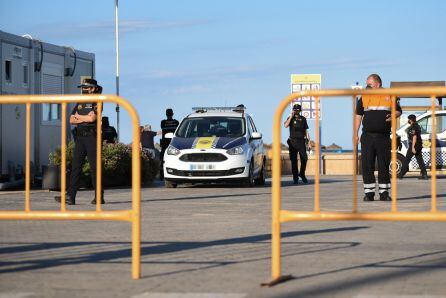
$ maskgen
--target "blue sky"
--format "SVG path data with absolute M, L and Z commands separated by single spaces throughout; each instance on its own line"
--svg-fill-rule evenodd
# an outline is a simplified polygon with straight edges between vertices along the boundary
M 138 109 L 142 124 L 150 124 L 157 129 L 167 107 L 172 107 L 178 120 L 190 112 L 192 106 L 229 105 L 245 104 L 253 115 L 258 129 L 263 131 L 265 142 L 270 142 L 272 137 L 272 117 L 277 104 L 289 91 L 290 73 L 322 73 L 322 88 L 348 88 L 357 81 L 363 83 L 369 73 L 380 73 L 386 87 L 392 81 L 446 80 L 445 37 L 446 1 L 229 1 L 140 1 L 120 0 L 121 95 L 131 101 Z M 0 0 L 0 30 L 20 35 L 27 33 L 44 41 L 60 45 L 67 45 L 96 54 L 96 77 L 104 88 L 104 93 L 114 93 L 115 72 L 114 59 L 114 0 L 64 1 Z M 334 142 L 345 148 L 351 148 L 351 102 L 347 99 L 323 99 L 322 143 L 328 145 Z M 130 120 L 123 111 L 121 126 L 122 141 L 130 143 Z M 105 111 L 115 124 L 114 107 L 110 106 Z M 402 105 L 410 103 L 403 100 Z

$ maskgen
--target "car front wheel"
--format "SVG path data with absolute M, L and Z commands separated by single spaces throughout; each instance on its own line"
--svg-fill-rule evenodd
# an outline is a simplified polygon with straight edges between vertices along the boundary
M 164 180 L 165 184 L 165 187 L 168 188 L 175 188 L 177 187 L 177 183 L 171 182 L 173 181 Z
M 255 184 L 258 185 L 262 186 L 265 185 L 266 173 L 266 166 L 265 162 L 263 162 L 262 167 L 259 173 L 259 175 L 257 179 L 255 179 Z
M 244 184 L 247 187 L 253 187 L 255 185 L 254 172 L 254 165 L 252 161 L 251 162 L 249 168 L 249 174 L 247 178 L 245 179 Z

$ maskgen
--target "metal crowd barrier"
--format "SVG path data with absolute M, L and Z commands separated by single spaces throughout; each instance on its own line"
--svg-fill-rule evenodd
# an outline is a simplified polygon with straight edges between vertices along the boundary
M 141 194 L 140 185 L 140 146 L 139 117 L 134 107 L 127 101 L 121 97 L 109 95 L 0 95 L 0 104 L 26 104 L 26 150 L 25 179 L 25 206 L 24 211 L 0 211 L 0 220 L 97 220 L 126 221 L 131 223 L 132 227 L 132 279 L 139 279 L 141 275 L 140 256 L 141 231 L 140 206 L 140 198 Z M 92 103 L 97 102 L 97 140 L 96 207 L 96 211 L 67 211 L 66 206 L 66 161 L 67 103 Z M 31 104 L 43 104 L 44 103 L 61 104 L 61 202 L 60 211 L 34 211 L 31 209 L 30 186 L 30 161 L 31 117 Z M 132 121 L 132 202 L 132 210 L 106 211 L 102 211 L 100 196 L 101 198 L 102 179 L 101 175 L 102 169 L 101 165 L 102 145 L 102 107 L 104 102 L 116 103 L 123 107 L 128 111 Z
M 281 223 L 296 221 L 329 221 L 352 220 L 404 221 L 446 221 L 446 212 L 437 210 L 436 171 L 436 117 L 432 117 L 431 154 L 431 210 L 427 212 L 400 212 L 397 208 L 397 197 L 396 164 L 397 153 L 396 128 L 396 105 L 397 97 L 427 97 L 431 99 L 431 112 L 435 111 L 437 97 L 444 97 L 446 93 L 446 87 L 412 87 L 410 88 L 370 89 L 356 90 L 333 90 L 303 91 L 291 94 L 284 98 L 275 112 L 273 128 L 272 163 L 272 273 L 272 280 L 261 285 L 266 286 L 273 286 L 281 282 L 292 279 L 292 275 L 281 275 Z M 280 159 L 281 151 L 281 138 L 282 116 L 284 111 L 294 99 L 305 96 L 311 96 L 315 98 L 316 119 L 319 119 L 319 113 L 320 97 L 352 97 L 353 107 L 353 136 L 356 136 L 355 125 L 355 118 L 356 98 L 363 95 L 386 95 L 391 97 L 392 102 L 391 123 L 392 127 L 391 180 L 391 210 L 387 212 L 358 212 L 357 167 L 357 144 L 353 144 L 354 154 L 352 171 L 353 185 L 353 205 L 351 211 L 320 211 L 320 175 L 319 171 L 320 153 L 319 121 L 315 121 L 315 138 L 316 148 L 314 207 L 313 211 L 294 211 L 281 209 L 281 163 Z

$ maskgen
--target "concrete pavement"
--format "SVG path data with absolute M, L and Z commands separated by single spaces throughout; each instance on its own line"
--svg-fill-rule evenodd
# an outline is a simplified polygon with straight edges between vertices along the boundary
M 130 277 L 130 224 L 120 222 L 58 222 L 38 221 L 30 222 L 4 221 L 0 223 L 0 297 L 199 297 L 220 297 L 224 298 L 255 297 L 446 297 L 446 223 L 380 222 L 296 222 L 283 224 L 283 274 L 293 274 L 295 279 L 272 288 L 261 288 L 259 284 L 270 279 L 270 187 L 248 188 L 233 186 L 201 186 L 166 189 L 159 185 L 142 189 L 142 279 L 135 281 Z M 349 177 L 328 176 L 321 179 L 321 209 L 326 210 L 350 210 L 351 204 L 352 183 Z M 429 182 L 408 178 L 398 182 L 399 190 L 398 204 L 401 210 L 429 210 Z M 314 185 L 292 185 L 289 178 L 284 178 L 283 197 L 283 208 L 293 210 L 312 210 Z M 130 189 L 107 190 L 105 210 L 130 209 Z M 58 209 L 57 205 L 52 198 L 56 193 L 35 190 L 32 194 L 32 208 L 36 210 Z M 0 210 L 16 210 L 24 208 L 24 192 L 0 193 Z M 89 203 L 94 194 L 90 191 L 81 191 L 77 200 L 79 205 L 67 207 L 72 210 L 95 210 Z M 390 210 L 390 202 L 360 202 L 360 210 Z M 439 210 L 446 210 L 446 179 L 438 179 Z

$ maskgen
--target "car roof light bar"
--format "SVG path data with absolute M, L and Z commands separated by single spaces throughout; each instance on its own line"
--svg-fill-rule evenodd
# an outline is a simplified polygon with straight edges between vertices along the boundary
M 203 113 L 209 111 L 232 111 L 239 112 L 243 113 L 246 109 L 246 107 L 242 105 L 235 107 L 194 107 L 191 109 L 195 112 L 199 113 Z

